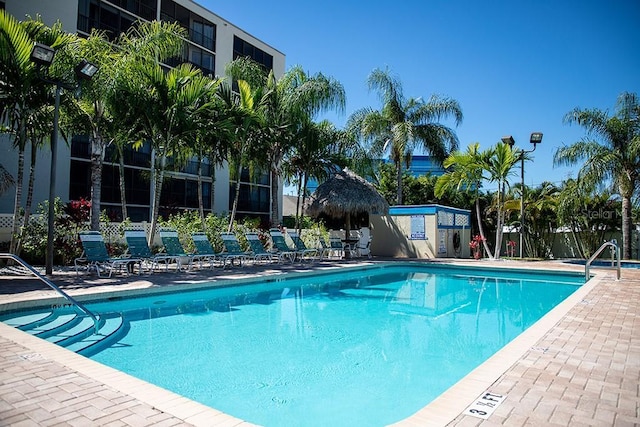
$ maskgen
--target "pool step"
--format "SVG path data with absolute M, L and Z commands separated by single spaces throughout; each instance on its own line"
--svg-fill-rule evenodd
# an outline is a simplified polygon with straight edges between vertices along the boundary
M 83 355 L 88 356 L 117 341 L 127 333 L 130 327 L 119 314 L 101 315 L 98 319 L 98 330 L 96 334 L 93 318 L 68 310 L 49 310 L 30 314 L 19 314 L 15 317 L 3 316 L 0 320 L 4 323 Z
M 116 342 L 128 333 L 130 326 L 128 322 L 125 323 L 121 315 L 109 317 L 103 317 L 104 323 L 100 328 L 98 334 L 92 334 L 79 341 L 70 344 L 65 347 L 70 350 L 88 357 L 96 353 L 102 349 Z

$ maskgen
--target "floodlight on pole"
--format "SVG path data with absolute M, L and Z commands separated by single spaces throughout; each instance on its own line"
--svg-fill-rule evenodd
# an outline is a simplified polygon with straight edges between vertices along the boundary
M 521 188 L 520 219 L 520 228 L 519 239 L 520 251 L 519 255 L 520 259 L 523 259 L 524 255 L 523 245 L 525 240 L 523 239 L 524 233 L 525 220 L 524 205 L 524 188 L 525 184 L 524 179 L 524 166 L 525 154 L 530 153 L 535 151 L 537 144 L 541 143 L 543 136 L 543 132 L 532 132 L 530 136 L 530 143 L 533 144 L 533 149 L 527 151 L 521 150 L 519 155 L 521 163 Z M 513 149 L 515 142 L 513 136 L 509 135 L 501 138 L 502 142 L 508 145 Z
M 55 96 L 53 128 L 50 141 L 51 157 L 48 212 L 47 243 L 45 266 L 45 273 L 50 276 L 53 272 L 54 244 L 54 230 L 55 202 L 56 190 L 55 186 L 57 170 L 57 144 L 59 129 L 59 120 L 60 98 L 62 89 L 73 89 L 69 85 L 59 79 L 53 80 L 42 78 L 45 82 L 56 85 Z M 35 43 L 30 56 L 31 61 L 36 64 L 48 68 L 52 63 L 55 56 L 55 50 L 49 46 L 39 43 Z M 81 79 L 90 80 L 95 74 L 99 68 L 93 64 L 83 59 L 74 69 L 77 77 Z
M 39 43 L 35 43 L 30 56 L 30 60 L 36 64 L 41 65 L 47 67 L 51 65 L 53 61 L 55 54 L 55 50 L 49 46 Z

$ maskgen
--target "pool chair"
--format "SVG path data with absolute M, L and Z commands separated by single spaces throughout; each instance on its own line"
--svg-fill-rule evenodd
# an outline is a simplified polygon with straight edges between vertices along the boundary
M 240 267 L 242 263 L 251 257 L 251 255 L 242 249 L 236 235 L 232 232 L 221 233 L 222 240 L 225 248 L 223 252 L 217 254 L 217 257 L 222 260 L 223 268 L 227 266 L 227 262 L 231 267 L 236 259 Z
M 158 268 L 162 262 L 165 266 L 167 271 L 170 263 L 178 263 L 178 257 L 169 255 L 165 253 L 153 254 L 147 242 L 147 237 L 145 232 L 141 230 L 125 230 L 124 234 L 128 249 L 127 251 L 130 256 L 141 259 L 143 263 L 148 264 L 151 272 Z
M 360 237 L 358 242 L 355 247 L 355 255 L 359 257 L 366 256 L 371 259 L 370 247 L 372 238 L 368 227 L 364 227 L 359 230 Z
M 280 262 L 281 260 L 279 254 L 274 252 L 267 251 L 260 240 L 257 233 L 247 233 L 245 235 L 250 246 L 250 249 L 252 253 L 252 257 L 254 261 L 254 264 L 261 261 L 265 262 Z
M 199 266 L 201 269 L 204 261 L 209 262 L 211 268 L 214 266 L 214 262 L 216 259 L 217 255 L 206 234 L 202 232 L 192 233 L 192 239 L 194 243 L 197 255 L 198 255 Z
M 179 239 L 178 232 L 172 229 L 161 229 L 159 232 L 161 239 L 167 255 L 175 257 L 177 264 L 177 270 L 181 272 L 183 261 L 185 258 L 188 262 L 188 270 L 191 270 L 192 264 L 194 260 L 199 260 L 202 256 L 192 253 L 187 253 L 184 249 Z
M 269 232 L 272 242 L 272 249 L 278 254 L 280 262 L 287 260 L 291 262 L 295 261 L 297 253 L 289 247 L 286 241 L 282 232 L 277 228 L 271 228 Z
M 297 255 L 301 261 L 307 260 L 310 261 L 318 259 L 318 249 L 308 248 L 300 236 L 297 231 L 290 231 L 288 233 L 292 240 L 295 246 L 295 250 Z
M 329 241 L 330 245 L 330 254 L 332 254 L 337 258 L 339 259 L 343 257 L 345 248 L 341 238 L 337 237 L 330 237 Z
M 343 249 L 342 243 L 339 238 L 335 238 L 335 241 L 331 241 L 331 238 L 329 244 L 322 235 L 318 238 L 320 246 L 318 250 L 320 260 L 325 259 L 329 260 L 333 256 L 340 259 Z M 333 244 L 337 245 L 335 248 Z
M 83 249 L 83 256 L 74 260 L 74 265 L 77 275 L 80 268 L 86 268 L 87 271 L 96 270 L 98 277 L 102 277 L 100 272 L 108 272 L 108 277 L 110 277 L 115 269 L 119 270 L 123 269 L 129 273 L 133 271 L 133 267 L 137 264 L 139 274 L 141 269 L 141 259 L 132 257 L 124 257 L 114 258 L 109 255 L 102 235 L 96 231 L 84 231 L 79 233 Z

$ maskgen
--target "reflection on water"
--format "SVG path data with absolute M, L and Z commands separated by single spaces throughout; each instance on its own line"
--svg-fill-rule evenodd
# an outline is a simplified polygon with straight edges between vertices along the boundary
M 257 424 L 269 426 L 352 426 L 374 426 L 390 424 L 410 415 L 436 397 L 510 341 L 573 291 L 576 286 L 556 284 L 522 275 L 509 276 L 470 274 L 451 268 L 389 268 L 310 277 L 237 287 L 166 295 L 90 305 L 90 309 L 100 312 L 120 312 L 131 325 L 130 331 L 117 346 L 106 349 L 92 358 L 230 414 Z

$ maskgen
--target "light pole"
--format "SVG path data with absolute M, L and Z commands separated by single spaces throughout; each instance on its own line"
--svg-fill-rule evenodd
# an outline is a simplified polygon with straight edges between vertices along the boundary
M 532 132 L 530 138 L 530 143 L 533 144 L 533 149 L 528 151 L 522 150 L 519 155 L 521 162 L 521 188 L 520 221 L 520 234 L 519 238 L 520 254 L 520 259 L 523 259 L 524 252 L 523 248 L 524 238 L 523 240 L 525 222 L 524 209 L 524 166 L 525 154 L 534 152 L 538 143 L 542 142 L 543 132 Z M 510 135 L 501 138 L 502 142 L 509 145 L 513 149 L 515 142 L 514 138 Z
M 57 144 L 59 129 L 59 119 L 60 97 L 62 88 L 73 89 L 74 87 L 66 84 L 60 80 L 51 80 L 43 78 L 45 82 L 56 85 L 55 96 L 53 129 L 50 142 L 51 148 L 51 158 L 50 175 L 47 234 L 47 246 L 45 266 L 45 273 L 50 276 L 53 271 L 53 267 L 54 241 L 55 189 L 57 157 Z M 55 54 L 55 50 L 47 45 L 35 43 L 30 56 L 31 61 L 47 68 L 52 64 Z M 90 80 L 98 70 L 98 67 L 83 59 L 74 69 L 76 76 L 81 79 Z

